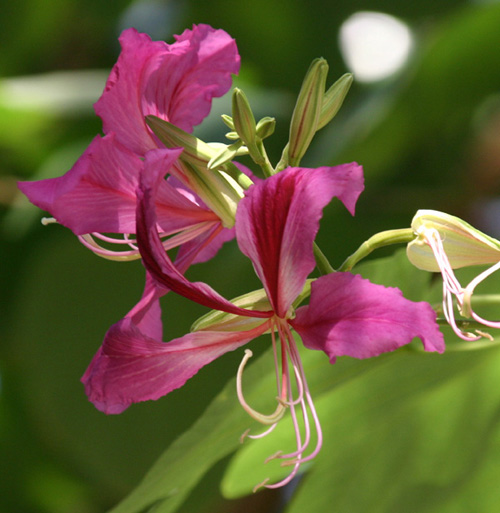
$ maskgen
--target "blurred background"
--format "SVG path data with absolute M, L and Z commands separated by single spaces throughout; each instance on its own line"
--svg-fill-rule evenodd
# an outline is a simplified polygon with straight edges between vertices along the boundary
M 110 509 L 133 488 L 164 449 L 191 426 L 235 371 L 242 355 L 228 355 L 203 370 L 184 387 L 157 402 L 137 405 L 114 418 L 97 411 L 87 400 L 79 380 L 109 326 L 121 318 L 141 296 L 144 275 L 140 262 L 119 264 L 101 260 L 81 246 L 71 232 L 58 225 L 41 226 L 42 213 L 17 192 L 16 181 L 58 176 L 66 172 L 102 127 L 92 108 L 119 53 L 118 35 L 129 26 L 168 42 L 196 22 L 224 29 L 236 39 L 242 59 L 241 73 L 234 83 L 245 91 L 257 115 L 277 118 L 276 134 L 266 143 L 272 162 L 276 162 L 287 139 L 289 119 L 303 77 L 313 57 L 325 57 L 330 65 L 328 85 L 349 70 L 356 79 L 344 105 L 332 124 L 319 132 L 303 164 L 309 166 L 332 165 L 355 160 L 365 167 L 366 186 L 353 219 L 336 204 L 327 209 L 318 243 L 336 266 L 363 241 L 380 230 L 407 227 L 418 208 L 431 208 L 457 215 L 500 239 L 500 2 L 483 0 L 422 0 L 413 3 L 394 0 L 255 0 L 251 2 L 178 0 L 21 0 L 14 2 L 0 1 L 0 511 L 31 513 L 96 513 Z M 225 246 L 215 261 L 190 270 L 193 280 L 210 276 L 212 285 L 229 297 L 241 294 L 257 283 L 250 266 L 232 245 Z M 278 511 L 273 494 L 259 494 L 249 499 L 225 500 L 216 487 L 225 466 L 222 461 L 196 490 L 209 490 L 202 504 L 186 503 L 183 511 Z M 165 312 L 169 338 L 182 335 L 202 310 L 179 298 L 166 297 Z M 207 141 L 224 141 L 225 128 L 219 114 L 230 112 L 228 97 L 216 101 L 211 116 L 194 132 Z M 478 505 L 458 511 L 490 512 Z M 423 506 L 416 511 L 435 511 Z

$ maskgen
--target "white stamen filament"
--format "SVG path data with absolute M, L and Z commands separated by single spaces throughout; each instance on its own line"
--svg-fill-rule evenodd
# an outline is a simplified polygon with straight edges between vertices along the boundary
M 285 410 L 285 406 L 279 402 L 275 412 L 269 415 L 263 414 L 250 407 L 243 396 L 242 387 L 242 374 L 247 362 L 253 355 L 252 351 L 246 348 L 245 354 L 238 368 L 236 384 L 237 384 L 237 395 L 240 403 L 244 409 L 252 418 L 265 425 L 275 424 L 283 417 Z
M 77 236 L 83 245 L 92 251 L 97 255 L 108 260 L 121 261 L 129 261 L 141 258 L 136 242 L 135 238 L 131 238 L 130 234 L 123 234 L 123 239 L 116 238 L 107 236 L 97 232 Z M 174 235 L 167 233 L 161 233 L 158 235 L 162 238 L 172 235 L 171 237 L 163 241 L 162 244 L 166 251 L 177 247 L 189 241 L 206 232 L 215 222 L 202 222 L 185 229 Z M 99 239 L 106 243 L 129 246 L 132 249 L 124 251 L 117 251 L 106 248 L 97 243 L 95 239 Z

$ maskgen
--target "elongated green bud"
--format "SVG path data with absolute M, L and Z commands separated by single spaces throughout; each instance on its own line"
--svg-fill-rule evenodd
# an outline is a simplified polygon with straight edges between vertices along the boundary
M 346 73 L 341 77 L 328 89 L 324 95 L 319 119 L 317 129 L 319 130 L 328 124 L 336 115 L 342 105 L 347 94 L 353 82 L 353 75 L 350 73 Z
M 255 118 L 249 104 L 248 100 L 242 90 L 236 88 L 233 90 L 232 101 L 232 120 L 234 124 L 234 128 L 245 145 L 253 145 L 256 140 L 256 125 Z
M 225 227 L 230 228 L 234 225 L 237 206 L 244 193 L 243 188 L 228 174 L 219 170 L 209 170 L 206 168 L 196 166 L 184 161 L 180 161 L 178 165 L 181 171 L 181 174 L 174 167 L 171 171 L 174 175 L 198 195 L 211 210 L 218 216 Z
M 185 148 L 180 158 L 194 165 L 199 165 L 206 166 L 210 160 L 219 152 L 211 148 L 208 144 L 170 123 L 155 116 L 150 115 L 146 117 L 146 122 L 161 142 L 168 148 Z
M 209 162 L 224 152 L 224 148 L 214 147 L 187 133 L 168 122 L 154 116 L 147 116 L 146 121 L 160 141 L 168 147 L 181 147 L 185 149 L 180 155 L 177 167 L 173 167 L 170 172 L 196 193 L 213 212 L 220 218 L 223 225 L 228 228 L 234 226 L 237 204 L 244 194 L 244 188 L 239 182 L 246 184 L 245 176 L 241 177 L 243 181 L 236 177 L 232 167 L 230 173 L 223 169 L 209 169 Z M 227 162 L 227 157 L 225 153 L 223 158 L 219 159 L 220 166 Z M 238 153 L 238 148 L 233 148 L 228 152 L 233 156 Z
M 317 129 L 323 103 L 328 65 L 325 59 L 319 58 L 313 61 L 304 79 L 292 116 L 290 129 L 289 148 L 288 153 L 290 165 L 297 166 L 307 150 Z
M 437 261 L 435 253 L 429 244 L 431 233 L 438 233 L 445 253 L 451 267 L 455 269 L 461 267 L 496 263 L 500 261 L 500 242 L 476 229 L 461 219 L 438 211 L 428 210 L 418 210 L 412 221 L 412 228 L 415 234 L 415 240 L 407 245 L 407 255 L 411 263 L 421 269 L 428 271 L 435 272 L 440 270 Z

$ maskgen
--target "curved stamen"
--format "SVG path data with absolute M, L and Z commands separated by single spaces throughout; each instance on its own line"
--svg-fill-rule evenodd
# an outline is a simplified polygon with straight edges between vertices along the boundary
M 247 437 L 251 439 L 258 439 L 263 438 L 269 434 L 275 429 L 278 424 L 278 422 L 277 422 L 273 424 L 265 431 L 264 432 L 257 435 L 252 435 L 248 434 L 250 430 L 247 431 L 245 437 Z
M 244 398 L 242 390 L 242 374 L 247 362 L 253 355 L 252 351 L 246 348 L 245 354 L 238 368 L 236 384 L 237 386 L 237 394 L 239 401 L 243 408 L 252 418 L 265 425 L 273 424 L 279 421 L 283 416 L 286 408 L 283 404 L 279 403 L 275 411 L 270 415 L 261 414 L 248 405 L 248 404 Z
M 471 301 L 474 290 L 476 286 L 489 276 L 495 272 L 500 268 L 500 261 L 485 271 L 480 274 L 469 283 L 464 292 L 463 309 L 467 312 L 469 317 L 471 317 L 478 322 L 492 328 L 500 328 L 500 322 L 496 321 L 490 321 L 483 318 L 474 312 L 472 308 Z
M 97 232 L 81 235 L 77 237 L 83 245 L 92 251 L 97 255 L 108 260 L 121 261 L 129 261 L 142 258 L 136 243 L 136 239 L 130 237 L 130 234 L 123 234 L 123 239 L 116 238 L 107 236 Z M 192 240 L 202 234 L 214 226 L 215 222 L 202 222 L 185 229 L 174 235 L 164 232 L 159 234 L 161 238 L 171 236 L 162 242 L 165 251 L 172 249 Z M 117 251 L 105 248 L 94 240 L 99 239 L 110 244 L 127 245 L 132 249 L 127 251 Z
M 296 382 L 298 397 L 294 398 L 291 386 L 288 391 L 286 404 L 290 405 L 290 412 L 294 428 L 297 450 L 291 453 L 285 454 L 278 452 L 268 457 L 266 463 L 274 459 L 283 459 L 281 466 L 293 466 L 293 468 L 285 478 L 275 484 L 268 484 L 269 480 L 265 480 L 254 488 L 255 492 L 260 486 L 272 489 L 281 487 L 287 484 L 297 475 L 302 464 L 313 459 L 321 449 L 322 443 L 322 432 L 318 417 L 308 387 L 303 367 L 295 341 L 287 323 L 277 323 L 276 327 L 281 340 L 282 352 L 286 357 L 282 360 L 282 370 L 284 378 L 290 383 L 289 359 L 292 366 Z M 305 457 L 304 454 L 309 446 L 311 439 L 311 432 L 309 415 L 311 415 L 316 432 L 317 441 L 314 450 Z M 303 432 L 299 426 L 296 409 L 300 403 L 302 418 L 304 423 Z
M 439 232 L 434 229 L 428 229 L 425 233 L 425 238 L 433 252 L 440 270 L 443 280 L 443 310 L 446 320 L 457 336 L 468 341 L 474 341 L 479 340 L 482 336 L 461 330 L 456 323 L 454 311 L 453 296 L 456 297 L 459 312 L 464 313 L 463 309 L 464 299 L 464 290 L 457 279 L 444 250 L 444 247 Z

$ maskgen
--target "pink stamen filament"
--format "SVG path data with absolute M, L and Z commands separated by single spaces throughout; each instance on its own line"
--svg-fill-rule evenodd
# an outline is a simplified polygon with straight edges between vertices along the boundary
M 254 488 L 255 492 L 259 487 L 276 488 L 286 485 L 296 476 L 302 463 L 312 460 L 320 451 L 322 444 L 322 433 L 319 421 L 308 387 L 299 352 L 288 324 L 286 320 L 274 318 L 271 330 L 273 343 L 273 350 L 278 391 L 278 401 L 283 408 L 280 412 L 280 419 L 283 414 L 285 406 L 290 408 L 290 413 L 294 429 L 296 444 L 296 451 L 284 455 L 281 450 L 269 456 L 265 461 L 266 463 L 274 459 L 283 460 L 281 466 L 293 466 L 291 472 L 282 480 L 273 484 L 268 484 L 268 478 Z M 240 402 L 246 411 L 250 413 L 253 418 L 262 422 L 259 417 L 263 415 L 250 408 L 244 399 L 241 390 L 241 380 L 244 367 L 251 355 L 248 349 L 238 371 L 237 382 L 237 391 Z M 247 431 L 242 438 L 248 435 L 249 438 L 262 438 L 272 432 L 275 428 L 279 419 L 274 418 L 279 407 L 272 416 L 263 416 L 268 424 L 272 417 L 272 425 L 262 434 L 250 436 Z M 309 454 L 305 455 L 311 443 L 311 427 L 310 416 L 311 414 L 316 434 L 316 446 Z M 276 330 L 280 339 L 281 365 L 278 364 L 277 344 L 275 334 Z M 296 397 L 291 386 L 290 363 L 292 367 L 296 386 Z M 296 409 L 299 405 L 304 425 L 301 430 Z

